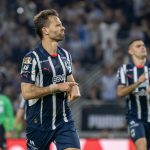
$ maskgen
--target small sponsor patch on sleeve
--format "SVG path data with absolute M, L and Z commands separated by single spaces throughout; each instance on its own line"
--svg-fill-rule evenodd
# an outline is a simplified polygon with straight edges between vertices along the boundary
M 30 57 L 25 57 L 23 60 L 23 64 L 30 64 L 32 60 L 32 58 Z

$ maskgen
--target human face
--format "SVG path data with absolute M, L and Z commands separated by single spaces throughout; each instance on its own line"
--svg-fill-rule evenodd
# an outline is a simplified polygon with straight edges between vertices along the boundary
M 65 29 L 60 20 L 57 16 L 51 16 L 47 19 L 49 19 L 50 23 L 48 27 L 45 27 L 45 32 L 44 32 L 46 36 L 50 37 L 48 38 L 50 39 L 57 42 L 62 41 L 64 38 L 65 34 L 64 30 L 65 32 Z
M 147 57 L 147 50 L 143 41 L 140 40 L 138 41 L 133 42 L 131 46 L 129 48 L 129 53 L 133 58 L 137 58 L 142 59 Z

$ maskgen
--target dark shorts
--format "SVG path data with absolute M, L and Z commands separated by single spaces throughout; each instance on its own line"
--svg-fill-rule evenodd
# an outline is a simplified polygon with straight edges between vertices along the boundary
M 53 142 L 56 144 L 57 150 L 64 150 L 66 148 L 76 148 L 80 149 L 80 144 L 78 135 L 75 127 L 73 121 L 71 121 L 66 123 L 65 123 L 60 126 L 55 130 L 47 131 L 41 131 L 40 129 L 36 129 L 32 127 L 31 129 L 31 127 L 27 129 L 27 144 L 28 150 L 49 150 L 49 147 L 52 141 Z
M 6 144 L 5 134 L 5 130 L 3 125 L 0 125 L 0 148 L 2 149 L 6 147 L 5 143 Z
M 130 134 L 130 136 L 134 142 L 139 139 L 144 137 L 146 138 L 148 147 L 150 147 L 150 123 L 142 122 L 144 121 L 135 118 L 131 118 L 129 119 L 128 120 L 128 127 Z

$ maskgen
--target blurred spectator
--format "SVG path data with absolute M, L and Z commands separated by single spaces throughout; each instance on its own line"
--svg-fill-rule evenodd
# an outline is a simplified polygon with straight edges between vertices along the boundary
M 101 95 L 100 92 L 100 87 L 97 86 L 99 85 L 94 85 L 90 88 L 87 98 L 88 99 L 92 100 L 92 102 L 97 101 L 99 101 L 101 99 L 100 96 Z
M 106 11 L 105 9 L 105 14 L 104 18 L 105 18 L 103 22 L 100 24 L 99 28 L 99 32 L 101 35 L 102 48 L 105 49 L 106 49 L 107 41 L 110 40 L 112 44 L 112 46 L 115 50 L 117 47 L 117 33 L 119 29 L 120 25 L 116 22 L 115 22 L 113 18 L 114 16 L 114 14 L 112 10 L 108 9 Z
M 101 90 L 101 99 L 105 102 L 112 102 L 116 100 L 117 100 L 117 92 L 116 94 L 117 80 L 116 75 L 114 71 L 113 65 L 108 65 L 110 66 L 105 66 L 104 69 L 102 77 L 101 76 L 99 85 Z

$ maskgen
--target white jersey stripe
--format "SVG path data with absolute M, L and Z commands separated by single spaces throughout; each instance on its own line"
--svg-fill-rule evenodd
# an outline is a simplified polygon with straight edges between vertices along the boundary
M 137 93 L 139 92 L 139 88 L 136 88 L 135 90 L 136 99 L 137 107 L 137 114 L 139 119 L 141 119 L 141 108 L 139 96 L 140 95 L 136 94 Z M 133 69 L 134 79 L 134 83 L 138 81 L 137 67 L 134 67 Z
M 66 50 L 62 49 L 65 53 L 66 55 L 67 60 L 72 66 L 72 62 L 71 57 L 69 59 L 69 54 Z M 72 67 L 71 67 L 69 72 L 73 71 L 72 70 Z
M 56 129 L 55 123 L 56 119 L 56 95 L 54 92 L 52 96 L 53 106 L 53 111 L 52 124 L 52 128 L 53 130 Z M 53 77 L 55 77 L 56 76 L 56 72 L 54 66 L 52 62 L 51 57 L 48 57 L 49 62 L 52 69 Z M 53 83 L 54 84 L 55 84 L 54 80 Z
M 147 121 L 150 122 L 150 97 L 148 93 L 147 96 Z M 144 68 L 145 75 L 147 80 L 145 81 L 146 83 L 146 92 L 148 90 L 149 84 L 149 79 L 148 68 L 146 65 Z
M 38 63 L 39 73 L 40 79 L 40 83 L 39 83 L 41 88 L 42 86 L 43 88 L 43 75 L 41 66 L 39 57 L 35 51 L 33 51 L 33 55 L 34 54 L 36 58 Z M 40 115 L 40 122 L 42 126 L 42 122 L 43 118 L 42 120 L 43 106 L 43 97 L 41 98 L 41 102 Z
M 122 67 L 121 66 L 120 75 L 121 79 L 121 83 L 124 84 L 126 83 L 125 76 L 124 68 Z
M 124 76 L 126 75 L 127 65 L 125 64 L 124 63 L 123 68 Z M 127 86 L 128 86 L 128 81 L 126 77 L 125 77 L 125 81 Z
M 33 53 L 35 56 L 37 60 L 38 64 L 39 71 L 40 75 L 40 87 L 43 87 L 43 75 L 41 66 L 39 57 L 35 51 L 33 51 Z
M 70 61 L 68 52 L 66 50 L 62 49 L 66 55 L 68 61 Z
M 35 81 L 36 75 L 35 71 L 35 67 L 37 63 L 35 59 L 33 59 L 32 68 L 31 73 L 31 77 L 32 81 Z
M 65 107 L 65 100 L 63 100 L 63 117 L 65 118 L 63 118 L 65 122 L 68 122 L 68 120 L 66 116 Z M 61 59 L 59 54 L 58 56 L 59 60 L 63 70 L 63 73 L 66 77 L 66 70 L 64 64 Z M 65 83 L 65 80 L 64 81 Z M 64 92 L 64 94 L 65 94 L 65 93 Z

